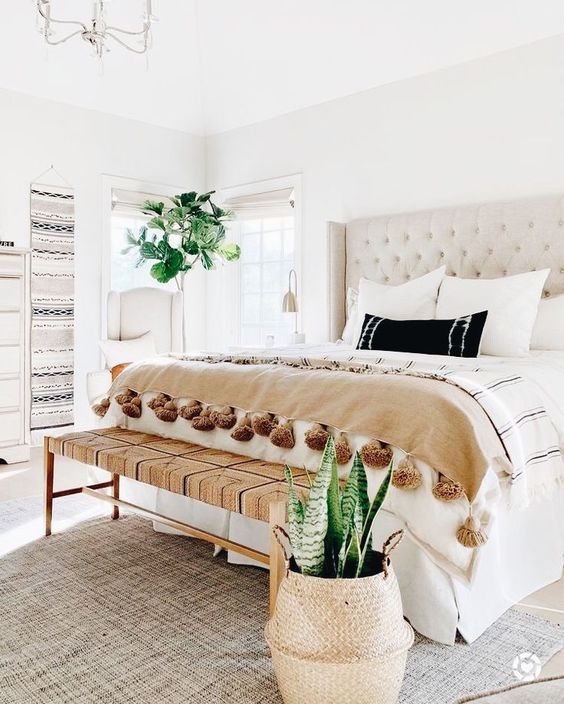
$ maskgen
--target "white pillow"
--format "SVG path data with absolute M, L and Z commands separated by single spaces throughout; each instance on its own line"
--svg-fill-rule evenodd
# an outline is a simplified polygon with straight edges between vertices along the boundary
M 342 335 L 342 339 L 345 344 L 351 345 L 355 342 L 354 337 L 354 333 L 358 312 L 358 290 L 349 287 L 347 290 L 346 299 L 346 323 Z
M 111 369 L 120 364 L 137 362 L 157 354 L 153 333 L 150 331 L 139 337 L 128 340 L 103 340 L 98 343 L 106 360 L 107 367 Z
M 359 284 L 358 309 L 353 338 L 353 344 L 357 344 L 362 330 L 365 314 L 369 314 L 399 320 L 412 320 L 431 319 L 435 317 L 436 306 L 438 291 L 445 274 L 445 267 L 443 266 L 427 274 L 400 285 L 393 286 L 377 283 L 362 277 Z
M 558 295 L 556 296 L 542 299 L 539 304 L 537 317 L 533 330 L 530 348 L 537 350 L 564 350 L 564 295 Z
M 528 355 L 532 333 L 544 284 L 550 270 L 544 270 L 493 279 L 463 279 L 455 277 L 445 277 L 440 289 L 437 305 L 436 318 L 448 319 L 466 315 L 485 310 L 489 311 L 482 339 L 481 353 L 488 355 L 516 357 Z

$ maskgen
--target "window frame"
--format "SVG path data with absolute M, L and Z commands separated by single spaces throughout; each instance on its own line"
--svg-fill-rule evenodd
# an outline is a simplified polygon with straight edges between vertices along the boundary
M 241 196 L 249 196 L 264 192 L 292 188 L 294 192 L 294 268 L 296 272 L 298 291 L 298 329 L 302 328 L 302 312 L 303 308 L 302 287 L 302 174 L 291 175 L 235 186 L 220 188 L 218 201 L 223 202 L 229 199 Z M 241 272 L 241 260 L 234 266 L 226 267 L 226 272 L 222 287 L 221 296 L 223 301 L 233 301 L 226 311 L 227 316 L 225 320 L 229 344 L 241 347 L 242 306 L 241 293 L 242 289 Z M 240 227 L 237 231 L 237 241 L 240 245 Z M 268 209 L 265 208 L 264 218 L 269 217 Z M 277 217 L 275 207 L 272 211 L 272 217 Z M 275 344 L 284 345 L 285 341 L 280 340 Z M 259 347 L 265 346 L 263 340 Z M 280 306 L 283 306 L 281 297 Z

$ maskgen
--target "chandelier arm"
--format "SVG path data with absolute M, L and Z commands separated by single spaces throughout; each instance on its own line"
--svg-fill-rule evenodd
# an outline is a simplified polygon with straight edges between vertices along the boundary
M 48 45 L 54 46 L 59 45 L 66 42 L 75 36 L 83 34 L 83 30 L 80 29 L 58 40 L 50 40 L 49 36 L 45 36 L 45 40 Z
M 144 45 L 141 49 L 137 49 L 130 46 L 125 42 L 121 40 L 121 39 L 110 32 L 106 31 L 106 36 L 112 39 L 126 49 L 134 53 L 139 54 L 143 54 L 147 52 L 148 48 L 148 44 L 147 37 L 145 39 Z
M 106 32 L 117 32 L 128 35 L 133 36 L 141 36 L 148 33 L 152 27 L 149 23 L 145 23 L 143 29 L 138 31 L 132 31 L 112 26 L 106 26 Z
M 45 13 L 43 7 L 46 3 L 42 0 L 37 0 L 37 9 L 42 18 L 48 23 L 64 24 L 68 24 L 77 25 L 81 27 L 83 31 L 87 31 L 87 27 L 84 23 L 77 21 L 56 19 Z M 74 33 L 72 36 L 77 33 Z

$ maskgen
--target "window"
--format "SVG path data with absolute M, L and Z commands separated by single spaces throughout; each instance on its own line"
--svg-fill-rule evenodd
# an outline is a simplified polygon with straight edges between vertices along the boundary
M 298 227 L 295 205 L 295 193 L 300 185 L 299 175 L 232 188 L 228 193 L 223 192 L 223 206 L 234 212 L 234 220 L 231 225 L 230 238 L 235 240 L 241 245 L 241 258 L 237 267 L 225 277 L 222 295 L 222 315 L 229 317 L 222 329 L 221 339 L 211 339 L 212 344 L 225 344 L 225 339 L 244 346 L 264 346 L 269 336 L 274 337 L 274 345 L 286 344 L 296 324 L 296 315 L 282 312 L 283 298 L 288 289 L 289 271 L 296 268 L 298 240 L 296 234 Z
M 163 284 L 159 284 L 150 276 L 150 263 L 143 263 L 140 267 L 135 266 L 139 258 L 136 250 L 132 250 L 126 254 L 122 254 L 123 249 L 128 246 L 127 235 L 128 228 L 136 235 L 139 231 L 148 221 L 151 217 L 142 213 L 142 205 L 146 199 L 167 201 L 167 197 L 117 189 L 112 189 L 111 240 L 111 261 L 110 286 L 112 290 L 121 291 L 132 288 L 144 286 L 154 286 L 163 287 Z M 172 290 L 176 288 L 175 282 L 171 281 L 164 287 Z
M 242 253 L 240 267 L 240 344 L 249 346 L 264 345 L 267 335 L 273 335 L 276 344 L 284 344 L 294 325 L 294 316 L 282 312 L 282 299 L 288 287 L 288 277 L 290 270 L 294 268 L 295 234 L 295 219 L 293 215 L 276 217 L 264 215 L 263 217 L 239 218 L 237 224 Z

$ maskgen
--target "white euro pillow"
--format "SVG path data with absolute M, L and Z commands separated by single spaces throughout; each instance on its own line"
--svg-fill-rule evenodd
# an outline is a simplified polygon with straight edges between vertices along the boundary
M 357 344 L 362 330 L 365 314 L 369 314 L 397 320 L 414 320 L 431 319 L 435 317 L 437 298 L 440 285 L 445 275 L 445 267 L 443 266 L 429 273 L 400 285 L 387 285 L 378 283 L 362 277 L 359 284 L 358 307 L 353 338 L 353 344 Z
M 358 290 L 349 287 L 347 290 L 346 299 L 346 323 L 341 337 L 344 343 L 351 346 L 356 340 L 353 339 L 356 326 L 358 311 Z
M 437 302 L 436 317 L 446 319 L 472 314 L 478 311 L 487 310 L 488 314 L 482 338 L 481 353 L 487 355 L 514 357 L 526 356 L 529 352 L 532 334 L 544 285 L 550 270 L 543 270 L 494 279 L 464 279 L 456 277 L 445 277 L 441 285 Z
M 107 367 L 111 369 L 121 364 L 138 362 L 146 358 L 152 357 L 157 354 L 153 333 L 150 331 L 139 337 L 127 340 L 103 340 L 99 342 L 100 347 L 105 358 Z
M 564 295 L 558 295 L 556 296 L 542 299 L 539 304 L 537 316 L 533 330 L 530 348 L 536 350 L 564 350 Z

